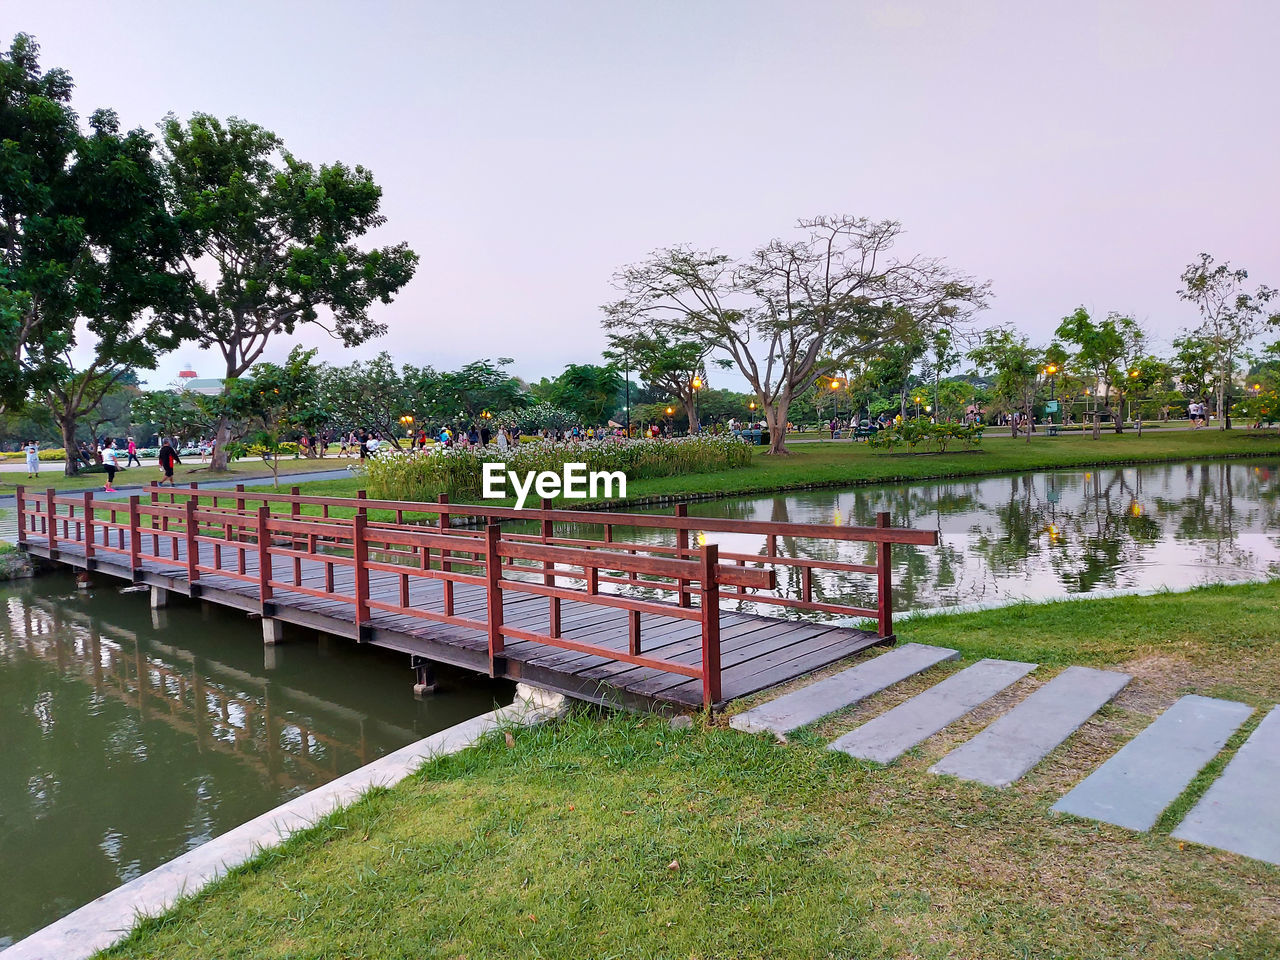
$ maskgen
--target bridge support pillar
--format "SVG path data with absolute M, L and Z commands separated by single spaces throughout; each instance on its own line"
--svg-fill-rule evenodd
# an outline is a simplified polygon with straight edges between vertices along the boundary
M 414 657 L 415 682 L 413 686 L 413 692 L 415 696 L 419 696 L 434 693 L 436 689 L 437 683 L 433 664 L 424 658 Z
M 269 617 L 264 617 L 261 619 L 264 644 L 269 646 L 282 642 L 284 638 L 284 625 L 283 621 Z
M 150 589 L 150 609 L 157 610 L 165 608 L 169 605 L 169 597 L 170 591 L 164 588 L 152 585 Z

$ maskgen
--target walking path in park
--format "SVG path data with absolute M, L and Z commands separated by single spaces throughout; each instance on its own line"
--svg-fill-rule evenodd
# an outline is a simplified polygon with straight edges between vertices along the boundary
M 1149 831 L 1220 752 L 1255 711 L 1248 704 L 1188 694 L 1180 698 L 1141 732 L 1058 801 L 1051 810 L 1140 831 Z M 1131 677 L 1119 672 L 1072 666 L 1061 672 L 929 768 L 930 772 L 1001 788 L 1018 781 L 1065 741 L 1129 683 Z M 1280 865 L 1280 818 L 1275 817 L 1275 797 L 1280 794 L 1280 704 L 1272 708 L 1173 832 L 1174 837 Z M 983 658 L 835 739 L 828 747 L 858 759 L 889 764 L 1036 670 L 1035 664 Z M 908 643 L 731 717 L 730 726 L 746 732 L 772 732 L 781 737 L 960 655 L 954 650 Z
M 17 514 L 11 509 L 15 502 L 15 493 L 0 493 L 0 541 L 17 543 Z M 239 483 L 248 488 L 272 486 L 275 482 L 271 475 L 244 479 L 232 478 L 223 480 L 201 481 L 201 489 L 232 489 Z M 301 482 L 305 482 L 347 478 L 351 476 L 349 470 L 344 467 L 340 469 L 319 470 L 315 472 L 290 474 L 285 477 L 291 485 Z M 111 494 L 98 490 L 93 493 L 95 500 L 124 500 L 133 494 L 148 488 L 140 484 L 122 485 Z M 60 495 L 70 492 L 81 493 L 82 489 L 78 488 L 72 491 L 56 491 Z M 33 481 L 30 488 L 39 489 Z

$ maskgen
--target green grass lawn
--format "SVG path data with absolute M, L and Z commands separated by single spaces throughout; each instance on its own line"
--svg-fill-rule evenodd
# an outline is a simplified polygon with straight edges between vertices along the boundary
M 1122 435 L 1106 434 L 1096 441 L 1087 436 L 1035 437 L 1031 443 L 989 433 L 977 452 L 950 451 L 939 455 L 889 455 L 875 451 L 864 444 L 843 441 L 795 444 L 791 456 L 773 457 L 758 449 L 749 467 L 629 482 L 627 501 L 612 501 L 612 505 L 651 503 L 677 499 L 756 494 L 805 488 L 976 476 L 1046 469 L 1149 462 L 1280 455 L 1280 433 L 1242 430 L 1167 431 L 1140 437 L 1130 431 Z M 348 498 L 364 485 L 355 477 L 302 483 L 303 493 Z M 591 501 L 556 500 L 557 507 L 580 506 Z M 513 505 L 510 498 L 493 503 Z
M 864 958 L 1275 958 L 1280 940 L 1280 869 L 1170 838 L 1177 816 L 1167 815 L 1152 834 L 1141 834 L 1048 813 L 1060 795 L 1184 692 L 1228 695 L 1265 708 L 1280 698 L 1280 584 L 1198 589 L 1190 593 L 1029 606 L 906 622 L 903 639 L 956 645 L 966 657 L 1023 657 L 1045 665 L 1006 695 L 884 769 L 823 750 L 827 739 L 909 694 L 908 684 L 780 743 L 729 731 L 722 717 L 674 732 L 659 718 L 581 712 L 552 726 L 492 737 L 479 748 L 434 762 L 396 788 L 375 792 L 141 928 L 108 956 L 135 958 L 835 957 Z M 952 745 L 1069 662 L 1124 667 L 1134 683 L 1018 785 L 1000 792 L 926 773 L 927 767 Z M 1219 767 L 1261 717 L 1257 714 L 1216 762 Z M 1208 783 L 1205 777 L 1177 803 L 1179 814 Z

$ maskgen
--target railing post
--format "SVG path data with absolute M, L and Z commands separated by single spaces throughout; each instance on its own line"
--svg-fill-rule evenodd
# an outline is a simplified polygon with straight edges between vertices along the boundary
M 689 543 L 688 530 L 681 528 L 676 531 L 677 547 L 677 559 L 684 560 L 688 552 Z M 686 608 L 692 604 L 687 580 L 677 580 L 678 592 L 677 602 L 679 607 Z M 682 503 L 676 506 L 674 513 L 677 518 L 687 517 L 687 505 Z
M 271 586 L 272 574 L 271 568 L 272 564 L 269 550 L 270 542 L 270 537 L 268 525 L 269 519 L 269 507 L 264 503 L 258 509 L 256 530 L 258 546 L 260 602 L 262 606 L 262 616 L 268 616 L 268 607 L 273 595 Z
M 501 630 L 503 623 L 503 608 L 501 587 L 502 573 L 498 549 L 501 535 L 501 527 L 497 524 L 491 524 L 486 527 L 485 536 L 485 566 L 487 582 L 487 615 L 490 676 L 496 676 L 496 661 L 504 654 L 504 640 Z
M 454 595 L 452 580 L 444 579 L 442 582 L 443 611 L 446 616 L 452 616 Z M 452 572 L 453 566 L 448 558 L 452 555 L 452 551 L 441 548 L 440 557 L 440 567 L 442 572 Z M 442 509 L 438 514 L 438 525 L 442 535 L 448 531 L 449 527 L 448 513 Z M 440 494 L 436 502 L 442 506 L 448 504 L 449 500 L 448 495 Z
M 556 638 L 561 637 L 561 603 L 559 597 L 551 596 L 549 600 L 549 636 Z M 554 521 L 545 515 L 541 522 L 541 541 L 544 545 L 554 538 Z M 544 560 L 542 564 L 544 585 L 555 586 L 556 582 L 556 576 L 553 570 L 554 565 Z M 552 500 L 548 498 L 542 498 L 541 505 L 543 512 L 551 509 Z
M 56 519 L 56 507 L 55 500 L 56 492 L 54 488 L 47 488 L 46 493 L 47 535 L 50 559 L 54 559 L 56 555 L 57 540 Z
M 86 561 L 86 569 L 91 569 L 94 555 L 93 516 L 93 493 L 87 490 L 83 495 L 83 511 L 84 545 Z
M 235 485 L 235 491 L 237 495 L 235 501 L 236 509 L 239 514 L 245 512 L 245 497 L 243 496 L 245 489 L 243 482 Z
M 20 484 L 16 486 L 15 495 L 15 504 L 17 511 L 17 542 L 19 546 L 25 545 L 26 539 L 25 486 Z
M 199 557 L 199 545 L 197 541 L 196 497 L 189 497 L 185 503 L 185 514 L 187 565 L 189 595 L 194 596 L 196 583 L 199 577 L 198 563 Z
M 355 611 L 354 616 L 358 643 L 363 641 L 363 634 L 370 616 L 368 604 L 369 597 L 368 554 L 368 546 L 366 538 L 367 515 L 363 507 L 356 513 L 352 527 L 354 570 L 354 593 Z
M 716 577 L 718 558 L 718 547 L 714 544 L 704 544 L 701 554 L 702 678 L 703 682 L 704 708 L 709 709 L 722 699 L 721 682 L 719 589 Z
M 878 593 L 877 601 L 878 617 L 878 637 L 887 638 L 893 635 L 892 612 L 892 587 L 891 544 L 885 541 L 876 545 Z M 888 512 L 878 512 L 876 519 L 876 528 L 889 528 L 890 516 Z
M 295 557 L 293 561 L 293 577 L 295 585 L 301 585 L 302 567 L 301 558 Z M 290 499 L 290 518 L 297 519 L 300 515 L 300 505 L 296 499 Z M 293 485 L 290 489 L 290 498 L 296 498 L 300 495 L 300 488 Z M 297 534 L 291 534 L 290 538 L 295 550 L 297 547 Z
M 135 580 L 141 568 L 139 495 L 134 494 L 129 497 L 130 545 L 130 569 Z

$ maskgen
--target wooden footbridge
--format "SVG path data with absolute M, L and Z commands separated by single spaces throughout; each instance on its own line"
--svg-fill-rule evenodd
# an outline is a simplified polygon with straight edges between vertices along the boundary
M 488 506 L 326 497 L 201 489 L 152 487 L 126 501 L 17 488 L 18 542 L 33 555 L 262 616 L 264 639 L 272 643 L 288 623 L 535 685 L 591 701 L 629 707 L 666 704 L 712 706 L 790 680 L 873 645 L 893 642 L 891 550 L 894 544 L 937 545 L 937 531 L 894 528 L 883 513 L 872 528 L 689 517 L 682 505 L 670 516 L 547 509 L 521 510 Z M 816 597 L 815 575 L 822 571 L 875 577 L 875 603 L 859 607 Z M 821 558 L 821 541 L 865 542 L 868 562 L 854 563 Z M 874 630 L 794 618 L 795 614 L 869 619 Z M 722 550 L 707 537 L 760 544 L 752 553 Z M 772 609 L 793 618 L 755 612 Z

